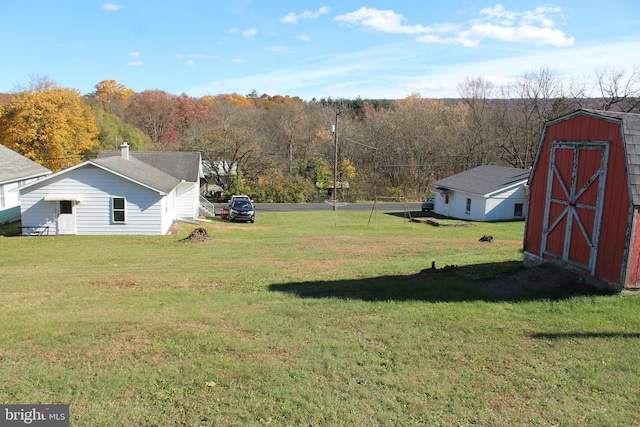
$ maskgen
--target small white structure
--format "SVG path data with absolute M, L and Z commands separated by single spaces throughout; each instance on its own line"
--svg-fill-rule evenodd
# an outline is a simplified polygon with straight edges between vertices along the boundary
M 101 152 L 97 159 L 82 163 L 20 188 L 22 225 L 25 233 L 31 230 L 40 230 L 41 234 L 55 235 L 142 234 L 159 235 L 166 234 L 175 220 L 194 221 L 199 215 L 199 182 L 203 175 L 200 153 L 186 152 L 129 152 L 129 147 L 126 143 L 121 146 L 121 152 Z
M 526 185 L 530 174 L 529 170 L 487 165 L 483 165 L 429 184 L 435 195 L 434 206 L 434 213 L 453 218 L 476 221 L 498 221 L 524 219 L 527 211 L 528 196 Z
M 14 151 L 0 144 L 0 224 L 6 223 L 20 219 L 20 200 L 18 187 L 31 183 L 40 178 L 51 174 L 50 170 Z

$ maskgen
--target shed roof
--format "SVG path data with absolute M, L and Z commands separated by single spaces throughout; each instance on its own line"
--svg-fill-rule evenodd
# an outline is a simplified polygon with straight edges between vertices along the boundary
M 154 167 L 181 180 L 192 182 L 198 182 L 202 168 L 201 161 L 201 156 L 199 152 L 176 152 L 162 151 L 148 152 L 130 151 L 130 158 L 136 159 Z M 99 152 L 97 159 L 104 159 L 110 157 L 121 157 L 121 151 L 110 151 L 104 150 Z
M 489 165 L 482 165 L 455 175 L 431 183 L 432 187 L 444 190 L 454 190 L 482 196 L 488 196 L 499 191 L 527 181 L 530 174 L 529 170 L 520 169 Z
M 0 184 L 15 181 L 47 175 L 51 173 L 51 171 L 43 166 L 4 146 L 0 144 Z

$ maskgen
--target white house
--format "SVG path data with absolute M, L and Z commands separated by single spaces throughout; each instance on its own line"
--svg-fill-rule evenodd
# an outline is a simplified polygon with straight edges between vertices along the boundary
M 524 219 L 527 212 L 528 194 L 526 185 L 530 174 L 529 170 L 510 168 L 497 166 L 483 165 L 429 184 L 435 194 L 434 207 L 434 213 L 455 218 L 476 221 L 496 221 L 520 219 Z
M 0 224 L 13 221 L 20 219 L 20 198 L 17 189 L 21 186 L 32 182 L 44 176 L 51 174 L 50 170 L 14 151 L 0 144 Z
M 157 235 L 166 234 L 175 220 L 194 221 L 199 215 L 199 181 L 202 176 L 200 153 L 186 152 L 130 152 L 127 144 L 123 144 L 120 152 L 101 152 L 97 159 L 88 161 L 49 176 L 43 179 L 20 188 L 22 225 L 25 232 L 36 230 L 50 235 L 145 234 Z

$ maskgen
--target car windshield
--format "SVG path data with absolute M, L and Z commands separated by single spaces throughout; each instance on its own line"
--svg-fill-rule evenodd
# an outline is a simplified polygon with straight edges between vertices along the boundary
M 233 207 L 236 208 L 250 208 L 252 207 L 250 202 L 245 200 L 236 200 L 235 202 L 234 200 Z

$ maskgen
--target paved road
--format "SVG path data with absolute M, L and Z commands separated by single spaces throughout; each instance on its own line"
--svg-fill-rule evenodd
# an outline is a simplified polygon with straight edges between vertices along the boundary
M 332 205 L 325 203 L 302 203 L 298 204 L 284 203 L 255 203 L 256 211 L 271 212 L 287 212 L 310 211 L 332 211 Z M 404 212 L 406 209 L 412 212 L 417 211 L 421 211 L 421 203 L 391 203 L 377 203 L 376 206 L 377 211 L 386 212 Z M 337 211 L 372 211 L 374 207 L 374 203 L 357 203 L 353 204 L 347 204 L 343 206 L 338 206 Z

